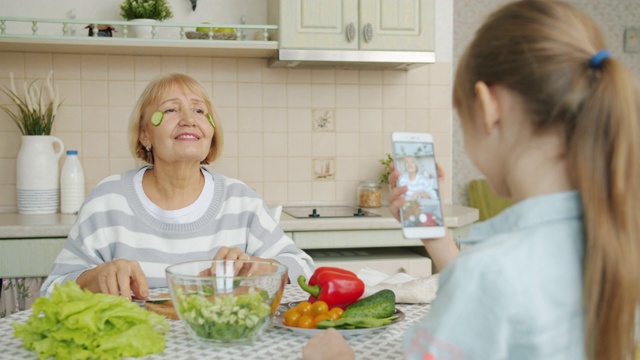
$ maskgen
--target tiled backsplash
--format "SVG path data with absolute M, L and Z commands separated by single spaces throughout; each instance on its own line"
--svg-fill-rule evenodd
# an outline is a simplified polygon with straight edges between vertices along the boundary
M 408 71 L 270 69 L 265 59 L 244 59 L 166 56 L 108 56 L 65 54 L 0 52 L 0 86 L 8 85 L 10 71 L 19 83 L 45 77 L 53 68 L 55 81 L 65 99 L 54 124 L 53 135 L 62 139 L 67 149 L 77 149 L 84 167 L 87 191 L 103 178 L 137 166 L 128 149 L 126 132 L 130 112 L 138 95 L 152 77 L 169 72 L 185 72 L 199 79 L 209 91 L 220 116 L 225 138 L 225 147 L 221 158 L 211 165 L 217 171 L 245 182 L 261 194 L 269 204 L 291 204 L 311 202 L 336 203 L 355 203 L 357 185 L 360 180 L 377 179 L 383 170 L 379 160 L 391 151 L 390 134 L 394 131 L 430 132 L 434 135 L 437 155 L 447 174 L 451 174 L 451 63 L 441 63 L 424 66 Z M 0 115 L 0 211 L 16 211 L 15 164 L 21 140 L 17 128 L 5 113 Z M 0 103 L 7 106 L 10 102 L 4 94 L 0 94 Z M 445 199 L 451 199 L 449 184 L 445 190 Z

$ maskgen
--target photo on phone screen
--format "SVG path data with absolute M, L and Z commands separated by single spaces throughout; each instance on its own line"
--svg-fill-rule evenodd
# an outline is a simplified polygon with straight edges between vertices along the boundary
M 400 210 L 401 220 L 403 228 L 441 228 L 444 234 L 444 221 L 441 203 L 434 150 L 434 146 L 430 136 L 426 134 L 415 134 L 419 137 L 407 137 L 411 134 L 403 134 L 408 138 L 402 141 L 403 133 L 394 135 L 393 147 L 395 167 L 400 173 L 396 186 L 407 186 L 408 190 L 404 195 L 407 201 Z M 412 237 L 427 237 L 440 235 L 440 231 L 433 233 L 427 230 L 423 231 L 417 229 L 413 231 L 409 230 L 405 235 Z

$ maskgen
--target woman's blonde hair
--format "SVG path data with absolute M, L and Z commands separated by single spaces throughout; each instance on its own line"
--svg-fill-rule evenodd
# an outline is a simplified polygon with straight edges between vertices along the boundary
M 640 300 L 640 190 L 640 167 L 636 158 L 640 152 L 640 92 L 634 76 L 614 57 L 603 56 L 603 60 L 591 63 L 592 57 L 606 47 L 599 27 L 590 17 L 573 6 L 560 1 L 524 0 L 508 4 L 488 17 L 459 61 L 454 85 L 453 102 L 463 121 L 470 121 L 476 97 L 474 86 L 478 81 L 504 86 L 521 95 L 536 131 L 561 131 L 566 139 L 567 162 L 571 167 L 571 175 L 581 194 L 584 211 L 585 242 L 584 267 L 585 339 L 586 351 L 590 359 L 632 359 L 635 354 L 635 322 Z
M 206 105 L 208 113 L 212 115 L 215 125 L 215 130 L 208 154 L 201 162 L 201 164 L 208 164 L 214 161 L 221 154 L 223 147 L 223 138 L 222 125 L 213 107 L 212 100 L 206 91 L 198 81 L 189 75 L 178 73 L 173 73 L 167 75 L 161 76 L 150 82 L 144 90 L 138 99 L 131 114 L 128 132 L 129 146 L 134 158 L 138 158 L 150 164 L 154 163 L 153 151 L 147 151 L 139 139 L 140 133 L 145 126 L 149 126 L 151 115 L 157 108 L 166 95 L 171 91 L 173 87 L 177 87 L 186 92 L 190 92 L 203 99 Z

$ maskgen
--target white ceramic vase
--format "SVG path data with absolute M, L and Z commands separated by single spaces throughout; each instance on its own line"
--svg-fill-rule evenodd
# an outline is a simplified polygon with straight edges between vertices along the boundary
M 149 39 L 154 38 L 153 29 L 153 25 L 160 21 L 153 19 L 135 19 L 131 22 L 142 23 L 148 23 L 149 25 L 127 25 L 128 31 L 128 38 L 142 38 Z M 156 26 L 156 35 L 160 28 Z
M 22 136 L 22 144 L 17 157 L 16 170 L 16 181 L 18 212 L 22 214 L 49 214 L 58 212 L 59 196 L 59 160 L 64 151 L 64 144 L 60 139 L 54 136 L 48 135 L 44 136 Z

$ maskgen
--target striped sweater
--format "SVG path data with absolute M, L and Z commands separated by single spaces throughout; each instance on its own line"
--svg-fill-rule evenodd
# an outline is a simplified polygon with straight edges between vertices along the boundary
M 299 275 L 310 276 L 314 267 L 313 260 L 287 237 L 277 223 L 269 214 L 261 197 L 242 182 L 205 169 L 212 174 L 214 182 L 214 196 L 206 212 L 198 220 L 185 224 L 166 223 L 159 220 L 146 210 L 135 191 L 133 177 L 139 169 L 131 170 L 123 174 L 110 176 L 98 184 L 86 199 L 71 230 L 64 248 L 56 259 L 50 275 L 42 285 L 41 295 L 49 295 L 55 284 L 77 279 L 81 273 L 110 260 L 127 259 L 139 262 L 151 288 L 166 287 L 165 268 L 176 263 L 195 260 L 212 259 L 221 246 L 236 247 L 253 256 L 274 259 L 287 266 L 289 270 L 288 275 L 293 283 Z

